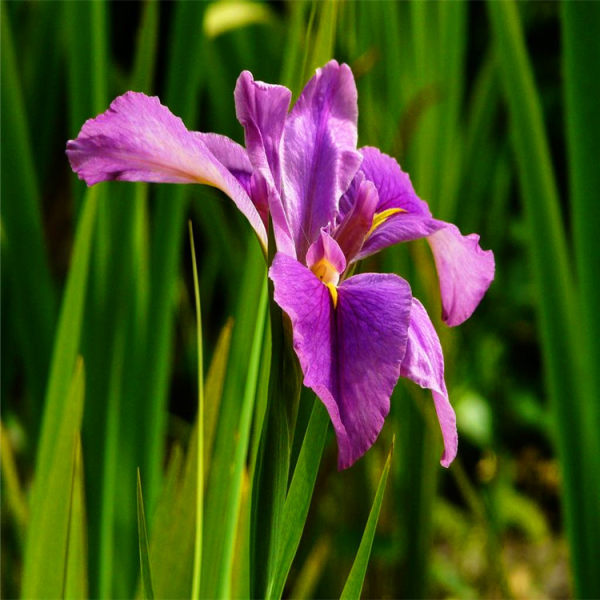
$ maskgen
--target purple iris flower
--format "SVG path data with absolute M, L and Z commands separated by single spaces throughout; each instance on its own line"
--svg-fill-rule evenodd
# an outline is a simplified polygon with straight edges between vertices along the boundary
M 269 215 L 272 221 L 277 250 L 268 273 L 274 284 L 274 298 L 292 322 L 294 348 L 303 371 L 305 385 L 313 389 L 327 408 L 337 436 L 339 469 L 349 467 L 375 442 L 389 411 L 390 397 L 400 375 L 431 391 L 445 444 L 441 464 L 447 468 L 457 453 L 456 419 L 446 390 L 442 349 L 431 320 L 406 281 L 397 275 L 370 273 L 348 276 L 355 262 L 393 244 L 425 237 L 430 244 L 439 276 L 444 322 L 452 327 L 463 322 L 473 313 L 494 277 L 494 254 L 480 248 L 478 234 L 463 236 L 456 226 L 433 218 L 426 203 L 417 196 L 408 176 L 393 158 L 372 147 L 357 148 L 357 92 L 351 68 L 333 60 L 315 73 L 290 111 L 291 92 L 286 87 L 255 81 L 247 70 L 239 76 L 234 93 L 238 120 L 244 126 L 246 149 L 222 135 L 189 131 L 157 98 L 131 91 L 115 99 L 107 111 L 84 124 L 78 137 L 66 145 L 72 168 L 88 185 L 107 180 L 209 184 L 218 188 L 230 197 L 247 218 L 266 251 Z

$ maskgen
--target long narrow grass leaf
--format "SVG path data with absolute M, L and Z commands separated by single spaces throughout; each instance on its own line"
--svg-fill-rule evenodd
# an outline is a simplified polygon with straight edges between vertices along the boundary
M 265 280 L 260 297 L 256 322 L 248 363 L 247 374 L 239 421 L 238 435 L 233 466 L 233 474 L 229 498 L 225 510 L 225 519 L 223 560 L 219 580 L 218 597 L 225 598 L 230 597 L 232 566 L 233 568 L 233 553 L 238 525 L 241 500 L 242 481 L 244 474 L 244 466 L 248 451 L 253 408 L 256 395 L 257 384 L 267 307 L 267 286 Z
M 105 4 L 103 0 L 95 0 L 86 3 L 68 2 L 63 5 L 67 47 L 69 100 L 69 131 L 71 135 L 75 134 L 87 118 L 104 110 L 106 101 L 106 25 Z
M 55 298 L 47 262 L 46 252 L 41 221 L 39 185 L 31 147 L 30 136 L 15 53 L 6 5 L 2 4 L 1 94 L 2 164 L 1 188 L 3 237 L 7 252 L 3 250 L 3 265 L 10 274 L 11 283 L 9 291 L 14 297 L 14 311 L 15 327 L 27 377 L 26 385 L 34 399 L 33 414 L 40 414 L 51 346 L 55 315 Z
M 550 393 L 556 428 L 556 438 L 561 465 L 564 490 L 564 511 L 570 542 L 572 563 L 575 571 L 575 595 L 583 595 L 597 545 L 598 523 L 597 503 L 599 482 L 592 465 L 597 462 L 597 423 L 587 418 L 585 406 L 595 397 L 586 398 L 584 391 L 584 368 L 582 361 L 579 315 L 565 236 L 565 226 L 561 217 L 557 191 L 540 106 L 526 49 L 516 4 L 512 2 L 488 2 L 488 8 L 496 43 L 496 48 L 512 123 L 513 144 L 518 163 L 520 184 L 528 222 L 533 270 L 538 292 L 540 325 L 547 383 Z
M 71 599 L 79 599 L 83 600 L 89 597 L 88 586 L 88 575 L 87 562 L 88 558 L 87 537 L 87 525 L 85 503 L 83 458 L 80 435 L 76 437 L 75 451 L 70 504 L 70 517 L 67 548 L 66 572 L 63 597 Z
M 146 497 L 150 511 L 153 509 L 160 486 L 164 451 L 166 420 L 166 403 L 170 362 L 172 324 L 173 320 L 172 303 L 178 269 L 186 203 L 186 189 L 182 186 L 164 186 L 159 189 L 155 210 L 155 226 L 152 233 L 151 264 L 151 289 L 148 319 L 152 324 L 146 341 L 147 353 L 144 368 L 147 375 L 145 389 L 147 401 L 144 419 L 146 457 L 143 470 L 146 478 Z M 203 37 L 201 33 L 203 15 L 206 6 L 202 3 L 184 2 L 176 4 L 169 46 L 170 50 L 166 97 L 166 103 L 173 112 L 182 118 L 188 126 L 192 127 L 198 110 L 197 93 L 204 74 L 202 55 Z
M 179 446 L 175 447 L 168 466 L 163 488 L 152 521 L 150 547 L 153 570 L 152 575 L 156 598 L 186 599 L 191 598 L 193 573 L 196 509 L 195 503 L 196 491 L 196 451 L 195 435 L 190 444 L 185 462 Z
M 317 584 L 327 565 L 327 560 L 332 552 L 333 546 L 331 538 L 327 536 L 324 536 L 318 540 L 311 550 L 303 565 L 301 567 L 295 581 L 294 586 L 291 591 L 289 597 L 299 600 L 311 599 L 315 597 L 315 589 Z
M 198 422 L 196 448 L 197 453 L 196 464 L 197 468 L 196 477 L 196 517 L 194 563 L 192 590 L 192 599 L 198 598 L 200 593 L 202 557 L 203 523 L 204 493 L 204 388 L 203 365 L 202 325 L 200 295 L 198 279 L 198 273 L 192 226 L 189 221 L 189 235 L 192 259 L 196 318 L 197 368 L 198 396 Z
M 237 439 L 240 421 L 240 400 L 244 393 L 246 371 L 258 315 L 259 300 L 265 275 L 265 265 L 264 256 L 255 239 L 246 238 L 248 242 L 239 290 L 236 291 L 237 303 L 230 353 L 214 442 L 210 471 L 206 488 L 205 508 L 204 561 L 203 568 L 202 597 L 215 597 L 217 593 L 224 543 L 223 535 L 225 514 L 223 508 L 229 500 L 236 444 L 231 441 Z
M 226 372 L 233 326 L 233 320 L 229 319 L 221 331 L 216 345 L 211 363 L 207 374 L 205 388 L 204 437 L 204 475 L 206 481 L 211 462 L 213 446 Z
M 35 491 L 42 493 L 47 480 L 50 463 L 57 443 L 61 417 L 67 399 L 71 376 L 74 369 L 80 341 L 82 320 L 87 286 L 88 273 L 97 203 L 96 188 L 91 188 L 87 193 L 83 211 L 77 230 L 72 252 L 72 261 L 64 294 L 55 342 L 47 388 L 41 438 L 37 455 Z
M 311 57 L 306 66 L 303 81 L 307 81 L 312 75 L 316 68 L 323 66 L 327 61 L 333 57 L 334 51 L 335 35 L 337 22 L 338 0 L 329 0 L 326 2 L 316 3 L 318 15 L 318 21 L 315 33 L 314 42 L 306 48 L 311 50 Z
M 600 221 L 600 203 L 597 198 L 600 187 L 600 170 L 597 166 L 600 140 L 600 112 L 597 107 L 600 96 L 600 78 L 591 76 L 591 72 L 600 62 L 600 44 L 596 34 L 600 29 L 600 3 L 576 3 L 562 2 L 562 26 L 564 45 L 564 70 L 565 82 L 570 195 L 573 220 L 573 236 L 586 328 L 593 345 L 593 357 L 600 357 L 600 320 L 596 317 L 600 303 L 600 287 L 597 276 L 600 271 L 600 246 L 598 242 L 597 225 Z
M 35 493 L 32 497 L 31 516 L 28 531 L 24 562 L 22 596 L 26 598 L 59 597 L 64 594 L 67 570 L 71 514 L 76 457 L 84 400 L 84 374 L 83 361 L 81 357 L 77 362 L 64 403 L 57 417 L 58 421 L 54 443 L 38 463 L 44 466 L 44 470 L 38 470 Z
M 9 435 L 5 428 L 4 423 L 0 420 L 0 457 L 2 473 L 2 480 L 5 487 L 5 496 L 6 504 L 13 516 L 20 533 L 24 534 L 29 514 L 26 498 L 20 483 L 14 454 Z
M 367 568 L 383 498 L 390 467 L 393 448 L 393 444 L 388 454 L 379 482 L 375 496 L 357 553 L 351 569 L 341 594 L 340 598 L 344 600 L 360 598 L 362 588 L 366 574 Z
M 138 532 L 139 552 L 141 576 L 143 596 L 144 600 L 152 600 L 154 596 L 149 555 L 148 540 L 141 481 L 139 469 L 137 470 L 137 512 Z
M 35 142 L 32 147 L 37 177 L 42 187 L 54 170 L 57 156 L 56 135 L 60 125 L 60 120 L 48 116 L 59 114 L 61 97 L 64 92 L 64 65 L 63 48 L 60 42 L 62 30 L 60 21 L 63 16 L 55 3 L 42 3 L 31 10 L 31 23 L 25 51 L 18 54 L 21 56 L 23 92 L 28 109 L 30 131 L 35 133 Z
M 101 597 L 109 597 L 114 594 L 112 590 L 115 572 L 115 546 L 116 514 L 119 508 L 117 500 L 119 483 L 118 479 L 120 458 L 118 440 L 119 436 L 121 405 L 121 391 L 122 371 L 126 348 L 124 314 L 123 306 L 116 316 L 112 324 L 116 330 L 112 355 L 108 368 L 110 373 L 109 377 L 108 392 L 105 409 L 105 427 L 103 433 L 102 457 L 103 462 L 100 523 L 99 592 Z M 124 566 L 117 562 L 120 571 Z
M 600 204 L 597 199 L 600 186 L 600 170 L 597 165 L 600 148 L 600 114 L 598 110 L 600 95 L 600 79 L 592 74 L 600 63 L 600 45 L 597 34 L 600 29 L 600 3 L 562 3 L 561 19 L 564 49 L 564 70 L 569 177 L 573 240 L 580 296 L 581 316 L 581 344 L 578 351 L 585 362 L 585 397 L 581 401 L 582 419 L 592 429 L 580 449 L 586 456 L 585 478 L 585 492 L 588 498 L 596 498 L 588 503 L 586 514 L 582 516 L 581 526 L 585 527 L 585 555 L 578 549 L 574 551 L 575 591 L 579 597 L 600 597 L 600 573 L 594 565 L 600 553 L 600 515 L 593 505 L 600 496 L 600 440 L 597 434 L 600 423 L 600 405 L 596 400 L 600 382 L 600 320 L 597 315 L 600 304 L 600 285 L 598 281 L 600 270 L 600 245 L 598 241 L 597 225 L 600 221 Z M 567 405 L 567 399 L 560 399 Z
M 157 0 L 147 0 L 145 3 L 141 21 L 138 29 L 134 65 L 131 78 L 131 89 L 138 91 L 144 91 L 149 93 L 151 89 L 157 50 L 159 17 L 159 6 Z
M 288 487 L 292 439 L 294 430 L 300 394 L 300 383 L 298 362 L 284 330 L 284 316 L 279 306 L 272 300 L 270 304 L 271 356 L 267 400 L 253 487 L 253 501 L 254 513 L 252 523 L 252 530 L 253 594 L 261 597 L 265 595 L 276 561 L 280 535 L 282 534 L 282 515 Z M 270 249 L 276 245 L 271 240 Z
M 146 379 L 140 364 L 146 329 L 147 297 L 142 295 L 147 289 L 147 264 L 146 207 L 148 186 L 139 183 L 128 186 L 115 185 L 103 198 L 106 221 L 97 234 L 105 237 L 94 267 L 99 292 L 90 310 L 89 341 L 88 352 L 94 357 L 95 375 L 95 408 L 86 415 L 86 433 L 92 449 L 89 454 L 89 466 L 103 471 L 102 480 L 90 479 L 91 507 L 94 513 L 100 512 L 99 527 L 93 528 L 95 591 L 102 597 L 129 596 L 138 574 L 136 555 L 136 505 L 135 490 L 131 483 L 135 479 L 136 468 L 143 460 L 142 432 L 138 426 L 140 415 L 145 411 L 147 399 L 141 392 L 140 380 Z M 156 40 L 158 31 L 158 6 L 151 1 L 144 4 L 137 40 L 130 89 L 149 91 L 154 70 Z M 118 567 L 119 578 L 114 576 Z
M 153 570 L 153 580 L 156 597 L 189 598 L 192 590 L 193 578 L 196 508 L 197 443 L 197 434 L 200 423 L 197 417 L 185 458 L 178 444 L 174 446 L 168 465 L 163 488 L 160 495 L 152 523 L 150 544 Z M 222 331 L 211 361 L 206 380 L 204 392 L 207 416 L 212 406 L 218 414 L 226 372 L 232 328 L 232 322 L 228 321 Z M 210 439 L 211 425 L 205 423 L 205 440 Z M 208 453 L 210 446 L 205 442 L 205 449 Z
M 267 592 L 267 598 L 280 598 L 303 532 L 326 438 L 329 421 L 328 414 L 320 400 L 316 399 L 313 406 L 312 412 L 284 506 L 282 516 L 282 531 L 279 541 L 277 560 Z
M 286 8 L 289 12 L 288 19 L 286 46 L 283 56 L 282 72 L 280 78 L 281 84 L 293 89 L 294 93 L 298 91 L 296 88 L 299 84 L 299 80 L 301 75 L 299 54 L 302 46 L 304 30 L 304 19 L 308 3 L 304 0 L 298 0 L 298 1 L 286 4 Z

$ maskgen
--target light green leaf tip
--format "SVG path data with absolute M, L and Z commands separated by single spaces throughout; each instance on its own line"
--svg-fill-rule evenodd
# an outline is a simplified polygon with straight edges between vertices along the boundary
M 204 18 L 203 28 L 205 35 L 209 38 L 214 38 L 224 33 L 250 25 L 261 24 L 269 24 L 275 20 L 274 14 L 266 4 L 250 2 L 237 1 L 233 2 L 216 2 L 207 7 Z

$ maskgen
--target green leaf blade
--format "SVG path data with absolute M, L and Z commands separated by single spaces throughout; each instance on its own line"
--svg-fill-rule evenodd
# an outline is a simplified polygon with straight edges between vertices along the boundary
M 561 19 L 563 46 L 563 58 L 570 197 L 573 228 L 573 241 L 580 296 L 581 318 L 579 354 L 585 362 L 583 383 L 585 395 L 581 407 L 583 423 L 592 424 L 581 450 L 585 453 L 586 497 L 582 499 L 588 507 L 583 519 L 585 549 L 574 550 L 576 595 L 584 597 L 600 596 L 600 574 L 594 565 L 600 552 L 600 518 L 594 506 L 600 494 L 600 442 L 596 433 L 600 422 L 600 406 L 596 400 L 600 381 L 600 372 L 597 367 L 600 360 L 600 321 L 597 315 L 600 304 L 600 285 L 597 280 L 600 269 L 600 248 L 597 225 L 600 221 L 600 204 L 597 199 L 600 186 L 600 170 L 597 165 L 600 152 L 600 113 L 597 108 L 600 95 L 600 79 L 593 74 L 600 63 L 600 44 L 597 37 L 600 26 L 600 4 L 563 2 Z
M 29 129 L 7 8 L 3 3 L 2 7 L 1 96 L 1 122 L 3 151 L 1 156 L 2 168 L 1 186 L 2 206 L 3 265 L 7 270 L 11 283 L 8 292 L 14 295 L 14 317 L 20 350 L 23 356 L 28 386 L 34 400 L 33 414 L 41 414 L 44 390 L 43 386 L 47 376 L 55 316 L 55 296 L 47 260 L 40 208 L 40 194 L 37 169 L 34 161 Z
M 78 491 L 73 489 L 77 484 L 77 460 L 79 445 L 79 434 L 83 410 L 85 386 L 83 360 L 79 358 L 72 377 L 64 407 L 59 416 L 55 440 L 43 462 L 39 461 L 31 507 L 31 514 L 27 534 L 24 564 L 22 596 L 26 598 L 59 597 L 64 595 L 68 578 L 69 550 L 69 542 L 73 511 L 73 502 Z
M 229 497 L 226 507 L 224 526 L 224 542 L 223 559 L 219 579 L 217 596 L 221 598 L 228 598 L 231 594 L 231 579 L 233 567 L 233 558 L 240 512 L 245 463 L 249 448 L 250 433 L 261 358 L 267 309 L 267 284 L 264 280 L 258 307 L 257 318 L 249 357 L 247 375 L 239 422 L 238 435 L 233 464 L 233 472 Z
M 357 553 L 353 564 L 343 589 L 340 598 L 346 600 L 360 598 L 362 588 L 366 574 L 367 568 L 383 498 L 391 463 L 393 448 L 393 444 L 388 454 L 380 479 L 375 496 Z
M 198 459 L 197 445 L 199 421 L 197 417 L 185 458 L 178 444 L 174 447 L 168 465 L 164 483 L 153 518 L 150 545 L 153 569 L 153 581 L 156 597 L 181 598 L 189 598 L 192 591 L 193 580 L 195 532 Z M 215 425 L 226 375 L 232 328 L 230 320 L 222 329 L 213 355 L 206 380 L 204 396 L 208 415 L 213 409 L 216 414 L 214 424 L 205 419 L 205 440 L 212 439 L 209 433 Z M 205 443 L 205 479 L 207 474 L 206 466 L 212 455 L 212 444 Z
M 570 543 L 576 596 L 585 595 L 589 585 L 597 594 L 600 581 L 596 575 L 594 584 L 588 584 L 590 574 L 598 572 L 593 565 L 598 552 L 600 520 L 596 505 L 600 492 L 598 465 L 597 409 L 589 409 L 595 402 L 596 393 L 592 393 L 586 369 L 586 337 L 577 318 L 580 310 L 566 239 L 566 229 L 561 216 L 558 196 L 542 116 L 540 101 L 535 87 L 531 65 L 527 54 L 517 6 L 514 2 L 490 2 L 488 6 L 507 101 L 512 122 L 513 145 L 517 159 L 519 178 L 530 234 L 530 248 L 539 301 L 538 305 L 546 378 L 553 409 L 557 446 L 564 484 L 564 511 Z
M 189 234 L 192 259 L 196 321 L 197 365 L 198 393 L 198 422 L 196 447 L 197 451 L 196 464 L 197 469 L 196 480 L 196 517 L 194 562 L 192 591 L 192 599 L 199 598 L 200 590 L 202 559 L 204 493 L 204 388 L 203 365 L 202 325 L 200 296 L 196 255 L 192 225 L 189 221 Z
M 326 439 L 329 422 L 328 413 L 319 399 L 315 399 L 309 422 L 296 466 L 285 502 L 281 519 L 282 529 L 278 548 L 277 559 L 267 591 L 267 598 L 281 598 L 286 580 L 302 536 Z
M 154 596 L 149 555 L 148 538 L 147 532 L 141 481 L 139 469 L 137 470 L 137 512 L 140 567 L 143 596 L 144 600 L 153 600 Z
M 89 597 L 87 562 L 88 558 L 86 512 L 85 505 L 84 474 L 81 441 L 79 435 L 76 440 L 71 500 L 71 506 L 67 550 L 67 560 L 65 565 L 66 573 L 64 584 L 64 593 L 63 597 L 83 600 Z

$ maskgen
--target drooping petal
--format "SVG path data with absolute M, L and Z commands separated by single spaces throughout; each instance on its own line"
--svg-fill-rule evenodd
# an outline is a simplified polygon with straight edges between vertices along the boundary
M 182 121 L 161 104 L 158 98 L 134 92 L 128 92 L 114 100 L 107 111 L 85 122 L 77 138 L 67 143 L 67 154 L 74 172 L 89 185 L 108 180 L 184 183 L 202 183 L 217 187 L 229 196 L 248 219 L 262 243 L 266 247 L 266 231 L 257 211 L 243 187 L 227 168 L 216 158 L 199 136 L 187 130 Z
M 404 358 L 402 362 L 401 375 L 410 379 L 422 387 L 432 391 L 434 403 L 444 442 L 444 451 L 440 461 L 443 467 L 448 467 L 455 457 L 457 452 L 458 442 L 455 413 L 449 401 L 444 378 L 444 362 L 442 350 L 437 334 L 425 309 L 417 299 L 413 297 L 408 334 L 408 341 Z
M 269 273 L 274 283 L 274 298 L 291 319 L 293 329 L 294 347 L 304 374 L 304 384 L 313 389 L 326 406 L 335 429 L 338 443 L 338 467 L 342 469 L 350 466 L 372 445 L 380 432 L 389 409 L 389 400 L 400 373 L 400 369 L 406 348 L 411 299 L 410 286 L 396 275 L 362 274 L 344 281 L 338 288 L 338 302 L 335 310 L 328 289 L 303 264 L 279 252 L 275 257 Z
M 379 195 L 379 204 L 376 211 L 380 212 L 393 208 L 399 208 L 409 214 L 432 216 L 427 203 L 420 199 L 414 190 L 408 174 L 403 171 L 397 161 L 392 157 L 383 153 L 378 148 L 366 146 L 359 149 L 363 159 L 360 169 L 366 179 L 373 182 Z
M 383 421 L 389 411 L 389 399 L 398 380 L 401 365 L 406 349 L 411 301 L 411 291 L 408 283 L 396 275 L 364 273 L 347 279 L 338 288 L 338 305 L 336 311 L 338 396 L 339 409 L 351 447 L 350 455 L 339 455 L 338 468 L 347 468 L 374 443 L 383 425 Z
M 469 318 L 481 300 L 494 278 L 495 268 L 494 254 L 491 250 L 483 251 L 479 245 L 479 235 L 473 234 L 463 236 L 457 227 L 451 224 L 441 222 L 444 226 L 427 238 L 434 256 L 439 279 L 442 302 L 442 317 L 445 323 L 452 327 L 460 324 Z
M 369 231 L 372 227 L 373 219 L 378 201 L 378 195 L 374 185 L 372 182 L 364 180 L 359 186 L 354 203 L 345 214 L 335 232 L 335 237 L 349 262 L 353 260 L 361 249 Z
M 307 84 L 287 119 L 284 132 L 282 173 L 284 206 L 299 260 L 303 261 L 308 246 L 316 239 L 321 228 L 332 222 L 336 214 L 339 200 L 350 184 L 363 159 L 356 150 L 357 134 L 357 93 L 352 72 L 347 65 L 331 61 L 321 69 L 317 69 L 316 74 Z
M 284 86 L 268 84 L 255 80 L 250 72 L 244 70 L 238 78 L 234 94 L 237 118 L 244 128 L 246 146 L 249 158 L 256 172 L 255 179 L 262 178 L 265 183 L 255 182 L 265 193 L 269 205 L 277 248 L 292 256 L 296 255 L 289 224 L 281 199 L 281 142 L 291 97 L 291 91 Z

